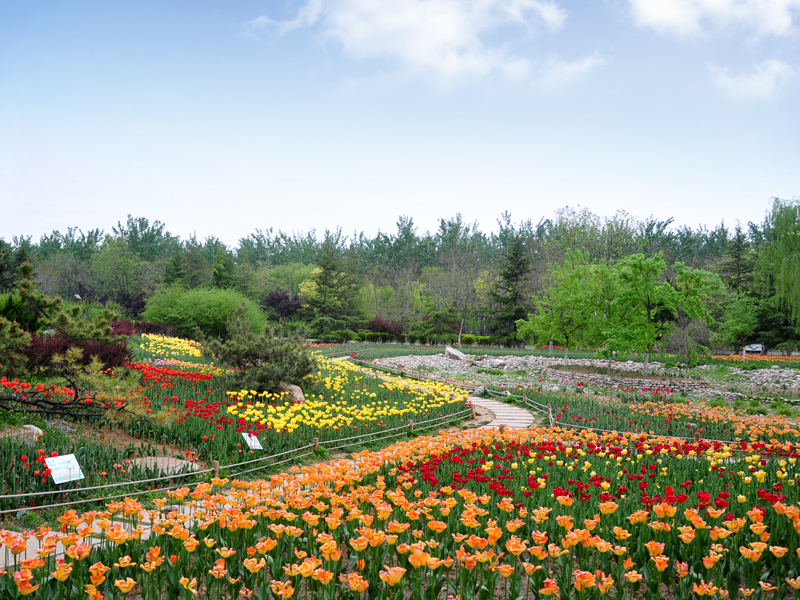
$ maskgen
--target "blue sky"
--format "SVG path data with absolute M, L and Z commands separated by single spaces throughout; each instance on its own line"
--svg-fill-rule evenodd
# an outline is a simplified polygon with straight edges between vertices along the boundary
M 162 220 L 176 234 L 216 235 L 231 245 L 258 227 L 296 231 L 341 226 L 346 231 L 392 231 L 399 214 L 411 215 L 423 231 L 457 212 L 489 231 L 502 211 L 536 220 L 565 205 L 586 207 L 604 216 L 623 209 L 637 216 L 673 217 L 682 224 L 762 220 L 771 197 L 800 197 L 800 0 L 612 0 L 589 2 L 559 0 L 372 0 L 47 2 L 32 0 L 0 3 L 0 236 L 34 235 L 72 226 L 107 229 L 128 214 Z

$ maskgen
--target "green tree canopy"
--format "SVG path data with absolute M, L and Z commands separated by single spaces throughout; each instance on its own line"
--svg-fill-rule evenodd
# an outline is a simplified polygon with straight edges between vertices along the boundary
M 567 251 L 564 263 L 550 263 L 544 282 L 547 286 L 535 301 L 537 313 L 528 315 L 528 320 L 517 320 L 518 337 L 542 340 L 555 339 L 565 344 L 564 360 L 566 365 L 570 344 L 586 340 L 591 330 L 591 324 L 596 312 L 592 295 L 594 288 L 590 283 L 592 268 L 581 251 Z

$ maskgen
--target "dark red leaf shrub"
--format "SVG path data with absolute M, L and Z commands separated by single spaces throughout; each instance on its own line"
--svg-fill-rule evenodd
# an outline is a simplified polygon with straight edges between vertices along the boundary
M 69 348 L 76 347 L 83 349 L 83 355 L 82 364 L 88 364 L 95 355 L 103 365 L 104 369 L 119 367 L 131 360 L 131 353 L 125 342 L 111 342 L 86 340 L 78 341 L 71 341 L 56 335 L 32 335 L 30 344 L 25 351 L 28 361 L 28 369 L 33 370 L 38 367 L 49 368 L 52 364 L 52 359 L 55 354 L 64 355 Z
M 134 323 L 128 320 L 120 320 L 118 321 L 114 321 L 111 323 L 112 331 L 113 335 L 118 336 L 129 336 L 136 333 L 136 327 Z
M 378 333 L 386 333 L 397 336 L 403 333 L 403 325 L 404 324 L 386 320 L 378 316 L 367 325 L 367 330 Z

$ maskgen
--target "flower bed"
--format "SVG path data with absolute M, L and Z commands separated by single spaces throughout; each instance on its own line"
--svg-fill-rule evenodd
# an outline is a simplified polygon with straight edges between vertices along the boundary
M 221 480 L 169 493 L 155 504 L 180 505 L 182 510 L 146 511 L 133 500 L 109 504 L 108 511 L 79 514 L 69 510 L 61 519 L 62 532 L 31 531 L 40 541 L 39 556 L 24 561 L 14 559 L 22 547 L 20 535 L 4 534 L 3 541 L 11 562 L 0 579 L 0 589 L 11 598 L 24 593 L 33 598 L 118 598 L 132 590 L 143 598 L 192 598 L 196 592 L 222 598 L 381 598 L 417 600 L 460 596 L 461 600 L 504 598 L 691 598 L 732 593 L 755 598 L 781 598 L 800 586 L 800 510 L 797 506 L 798 450 L 793 445 L 694 443 L 627 433 L 600 435 L 587 431 L 541 429 L 509 432 L 473 431 L 418 438 L 377 452 L 362 452 L 350 460 L 297 468 L 266 480 L 247 482 Z M 65 563 L 55 561 L 56 544 L 68 547 Z M 99 547 L 91 548 L 83 541 L 91 534 L 100 537 Z
M 138 403 L 145 418 L 130 419 L 122 426 L 131 434 L 161 443 L 170 443 L 192 450 L 200 460 L 219 460 L 223 465 L 257 457 L 247 446 L 241 433 L 257 434 L 267 456 L 310 444 L 314 437 L 323 442 L 373 433 L 406 425 L 412 420 L 417 422 L 458 413 L 466 408 L 467 392 L 439 382 L 414 381 L 388 376 L 379 378 L 368 376 L 352 364 L 318 356 L 318 370 L 304 382 L 306 401 L 302 403 L 289 399 L 286 393 L 258 393 L 248 390 L 224 391 L 225 369 L 198 364 L 199 369 L 188 369 L 183 366 L 159 366 L 149 363 L 130 363 L 129 367 L 142 373 L 143 380 Z M 165 360 L 164 349 L 150 359 Z

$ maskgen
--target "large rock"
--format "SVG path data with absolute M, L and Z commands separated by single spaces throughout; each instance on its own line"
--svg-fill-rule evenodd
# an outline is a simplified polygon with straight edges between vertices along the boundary
M 296 402 L 303 403 L 305 400 L 304 394 L 302 390 L 299 386 L 285 383 L 281 383 L 280 386 L 281 391 L 286 392 L 289 399 Z
M 38 443 L 43 433 L 42 429 L 30 424 L 25 424 L 20 427 L 7 430 L 0 433 L 0 438 L 14 438 L 26 444 L 34 444 Z
M 444 355 L 448 358 L 455 360 L 466 360 L 466 355 L 458 350 L 455 349 L 447 345 Z
M 503 360 L 499 359 L 494 359 L 489 362 L 490 369 L 491 368 L 498 368 L 505 367 L 507 363 Z

